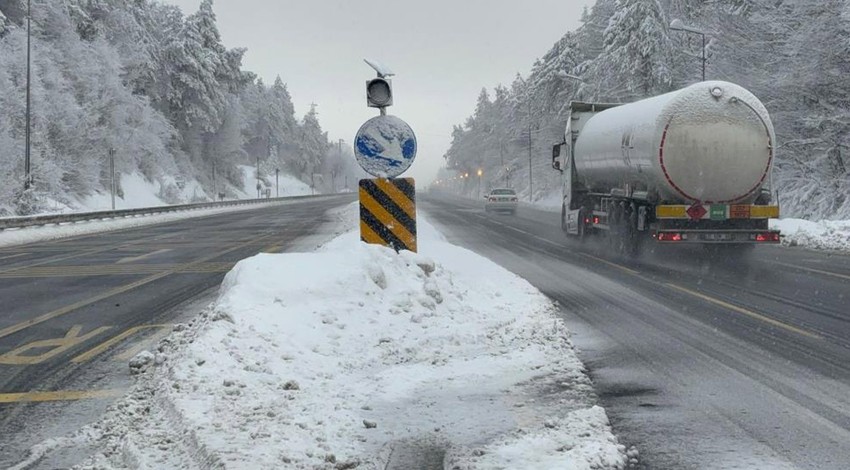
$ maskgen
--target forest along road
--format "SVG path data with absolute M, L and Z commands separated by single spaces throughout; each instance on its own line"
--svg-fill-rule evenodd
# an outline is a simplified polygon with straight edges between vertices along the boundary
M 446 235 L 449 241 L 480 253 L 526 279 L 561 305 L 563 318 L 575 334 L 574 341 L 593 379 L 599 396 L 623 445 L 639 447 L 642 469 L 846 469 L 850 454 L 850 307 L 850 256 L 775 246 L 759 246 L 745 259 L 710 259 L 700 247 L 657 247 L 635 261 L 608 255 L 603 245 L 569 241 L 560 229 L 558 214 L 521 207 L 516 216 L 485 214 L 481 203 L 432 194 L 420 199 L 420 208 Z
M 19 461 L 28 447 L 46 438 L 60 435 L 96 418 L 130 383 L 127 361 L 144 348 L 150 348 L 184 316 L 198 312 L 211 302 L 224 275 L 237 261 L 260 252 L 279 252 L 294 249 L 311 249 L 333 235 L 326 211 L 354 201 L 353 195 L 298 199 L 281 204 L 85 236 L 0 249 L 0 434 L 0 469 Z

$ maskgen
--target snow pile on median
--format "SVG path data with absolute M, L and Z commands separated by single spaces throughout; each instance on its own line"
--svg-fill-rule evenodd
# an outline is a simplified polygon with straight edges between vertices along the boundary
M 98 452 L 81 468 L 280 468 L 327 469 L 420 468 L 436 459 L 456 469 L 488 468 L 625 469 L 630 455 L 612 434 L 604 410 L 594 404 L 593 389 L 571 345 L 568 332 L 549 301 L 525 281 L 472 252 L 449 244 L 420 217 L 420 255 L 362 244 L 355 233 L 344 234 L 315 253 L 261 254 L 238 263 L 223 281 L 218 302 L 194 322 L 163 341 L 131 395 L 119 402 L 103 421 L 94 426 L 101 437 Z
M 770 228 L 779 230 L 782 236 L 782 244 L 790 246 L 799 246 L 816 249 L 840 251 L 850 251 L 850 220 L 838 220 L 834 221 L 826 220 L 815 222 L 799 219 L 770 219 Z

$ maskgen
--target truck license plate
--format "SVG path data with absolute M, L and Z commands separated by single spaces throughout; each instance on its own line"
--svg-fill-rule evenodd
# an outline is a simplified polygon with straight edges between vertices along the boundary
M 703 235 L 706 240 L 717 241 L 726 241 L 733 240 L 732 234 L 724 233 L 711 233 Z

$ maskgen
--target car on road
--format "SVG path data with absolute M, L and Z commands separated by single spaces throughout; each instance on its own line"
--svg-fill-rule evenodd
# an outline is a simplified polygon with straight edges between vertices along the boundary
M 485 198 L 485 212 L 491 212 L 502 211 L 514 214 L 516 211 L 518 203 L 518 198 L 514 189 L 508 188 L 496 188 L 491 190 L 489 194 Z

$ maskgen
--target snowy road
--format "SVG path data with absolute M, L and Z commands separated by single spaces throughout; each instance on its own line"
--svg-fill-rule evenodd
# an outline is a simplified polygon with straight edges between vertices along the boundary
M 516 217 L 486 215 L 476 202 L 423 196 L 419 206 L 451 242 L 472 249 L 520 275 L 562 305 L 562 311 L 622 444 L 638 447 L 643 469 L 817 469 L 844 468 L 850 451 L 850 316 L 845 305 L 850 288 L 850 257 L 782 247 L 760 247 L 746 265 L 737 261 L 709 262 L 699 250 L 660 251 L 633 262 L 606 256 L 597 246 L 569 244 L 560 231 L 555 214 L 521 208 Z M 286 206 L 219 215 L 60 241 L 0 250 L 0 394 L 0 468 L 18 460 L 32 443 L 73 430 L 93 419 L 130 385 L 126 359 L 212 300 L 211 294 L 235 261 L 255 253 L 314 247 L 331 234 L 321 214 L 354 198 L 347 196 L 328 200 L 305 201 Z M 73 456 L 55 452 L 37 468 L 60 468 L 80 459 L 78 448 Z
M 516 217 L 486 215 L 476 202 L 431 196 L 419 205 L 451 242 L 477 251 L 516 273 L 559 302 L 601 398 L 622 442 L 640 449 L 643 469 L 669 469 L 760 468 L 841 469 L 850 457 L 850 308 L 850 256 L 778 247 L 758 247 L 750 260 L 709 261 L 701 251 L 686 249 L 659 251 L 632 262 L 605 255 L 599 247 L 569 243 L 559 229 L 556 214 L 521 209 Z
M 0 249 L 0 394 L 0 468 L 19 460 L 25 449 L 44 438 L 59 435 L 96 417 L 130 383 L 126 360 L 167 333 L 182 314 L 195 314 L 210 302 L 225 273 L 239 260 L 260 252 L 280 252 L 296 247 L 311 249 L 334 234 L 324 233 L 325 211 L 352 201 L 353 195 L 294 201 L 271 207 L 227 213 L 62 240 Z M 61 461 L 52 462 L 53 468 L 63 466 Z

